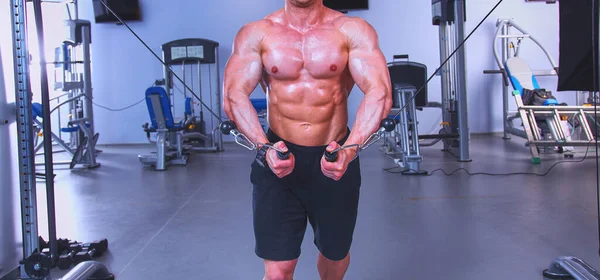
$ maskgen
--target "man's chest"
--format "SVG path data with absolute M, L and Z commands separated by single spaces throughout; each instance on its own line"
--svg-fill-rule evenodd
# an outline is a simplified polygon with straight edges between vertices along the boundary
M 338 76 L 345 70 L 348 60 L 348 49 L 347 42 L 343 34 L 336 30 L 328 29 L 323 29 L 315 30 L 303 33 L 288 29 L 281 28 L 272 31 L 263 41 L 263 49 L 262 58 L 265 71 L 275 78 L 286 79 L 293 79 L 305 72 L 315 78 L 325 78 Z

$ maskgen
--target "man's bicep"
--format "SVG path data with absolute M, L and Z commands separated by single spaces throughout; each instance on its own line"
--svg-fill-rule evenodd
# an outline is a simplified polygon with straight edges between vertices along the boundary
M 255 89 L 259 82 L 261 77 L 263 68 L 260 50 L 260 29 L 253 26 L 244 26 L 238 33 L 234 41 L 232 54 L 226 65 L 224 79 L 225 94 L 233 92 L 242 92 L 249 95 Z
M 349 68 L 352 76 L 359 88 L 366 93 L 374 89 L 380 89 L 388 92 L 391 84 L 386 61 L 384 56 L 380 48 L 377 34 L 373 27 L 364 21 L 359 21 L 353 25 L 353 32 L 350 33 Z
M 225 93 L 242 92 L 249 95 L 256 87 L 260 81 L 262 70 L 262 64 L 259 56 L 251 55 L 247 54 L 243 55 L 233 54 L 227 64 L 225 71 L 224 81 Z
M 368 51 L 357 50 L 350 57 L 350 71 L 353 78 L 359 88 L 365 93 L 367 93 L 374 89 L 378 89 L 388 92 L 391 84 L 386 62 L 384 57 L 380 50 Z

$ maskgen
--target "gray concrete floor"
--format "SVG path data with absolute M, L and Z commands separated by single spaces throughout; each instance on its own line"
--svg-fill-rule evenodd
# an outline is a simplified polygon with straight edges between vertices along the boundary
M 411 177 L 382 171 L 394 164 L 374 146 L 361 155 L 363 180 L 359 215 L 352 252 L 352 260 L 346 279 L 542 279 L 541 273 L 556 256 L 575 255 L 600 268 L 598 253 L 598 222 L 594 151 L 589 152 L 590 159 L 577 163 L 560 164 L 546 176 L 469 176 L 462 172 L 449 177 L 437 172 L 427 177 Z M 101 259 L 119 279 L 263 279 L 263 263 L 254 255 L 249 174 L 253 153 L 231 144 L 224 153 L 194 155 L 187 167 L 172 167 L 166 172 L 154 172 L 138 163 L 137 154 L 151 152 L 152 147 L 100 147 L 105 151 L 97 157 L 103 166 L 95 170 L 56 170 L 56 196 L 58 236 L 83 241 L 108 237 L 110 251 Z M 555 162 L 564 158 L 558 154 L 545 154 L 541 165 L 531 165 L 528 150 L 519 139 L 504 141 L 498 136 L 472 136 L 471 163 L 458 163 L 454 157 L 440 151 L 440 146 L 423 148 L 424 160 L 422 168 L 429 171 L 442 167 L 448 172 L 462 166 L 473 172 L 544 172 Z M 317 251 L 312 242 L 311 228 L 307 232 L 295 279 L 318 279 L 316 264 Z M 40 233 L 44 235 L 44 207 L 40 204 Z M 39 183 L 39 201 L 44 201 L 43 185 Z M 580 149 L 575 161 L 583 156 Z M 52 275 L 62 275 L 57 269 Z

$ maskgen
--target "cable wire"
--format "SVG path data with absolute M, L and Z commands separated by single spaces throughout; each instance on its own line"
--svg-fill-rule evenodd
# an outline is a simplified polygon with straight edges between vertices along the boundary
M 432 176 L 436 172 L 441 172 L 447 176 L 451 176 L 455 174 L 459 171 L 463 171 L 470 176 L 480 175 L 495 176 L 503 176 L 526 175 L 544 177 L 548 175 L 552 169 L 554 169 L 557 165 L 565 163 L 578 163 L 582 162 L 586 160 L 588 156 L 589 150 L 593 142 L 598 140 L 590 140 L 583 158 L 579 160 L 564 160 L 554 163 L 545 173 L 525 172 L 499 173 L 481 172 L 475 172 L 473 173 L 468 170 L 464 168 L 458 168 L 453 171 L 448 173 L 443 168 L 439 168 L 427 173 L 426 176 Z M 382 169 L 385 171 L 394 174 L 399 174 L 405 171 L 417 172 L 411 169 L 399 171 L 391 171 L 398 168 L 402 168 L 398 166 L 394 167 Z M 598 161 L 598 149 L 596 149 L 596 161 Z
M 104 109 L 110 111 L 114 112 L 118 112 L 126 110 L 136 106 L 146 100 L 144 98 L 139 101 L 133 104 L 119 109 L 115 109 L 104 106 L 96 103 L 92 101 L 92 104 L 96 106 Z

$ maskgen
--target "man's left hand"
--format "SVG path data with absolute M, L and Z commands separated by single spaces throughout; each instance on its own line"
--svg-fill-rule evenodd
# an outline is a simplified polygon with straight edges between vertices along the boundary
M 337 152 L 337 160 L 334 162 L 328 162 L 325 158 L 325 156 L 322 157 L 321 162 L 321 169 L 324 175 L 336 181 L 339 181 L 345 173 L 347 169 L 349 164 L 356 155 L 357 151 L 353 148 L 348 149 L 342 149 Z M 330 143 L 325 151 L 332 152 L 341 146 L 336 142 L 334 141 Z

